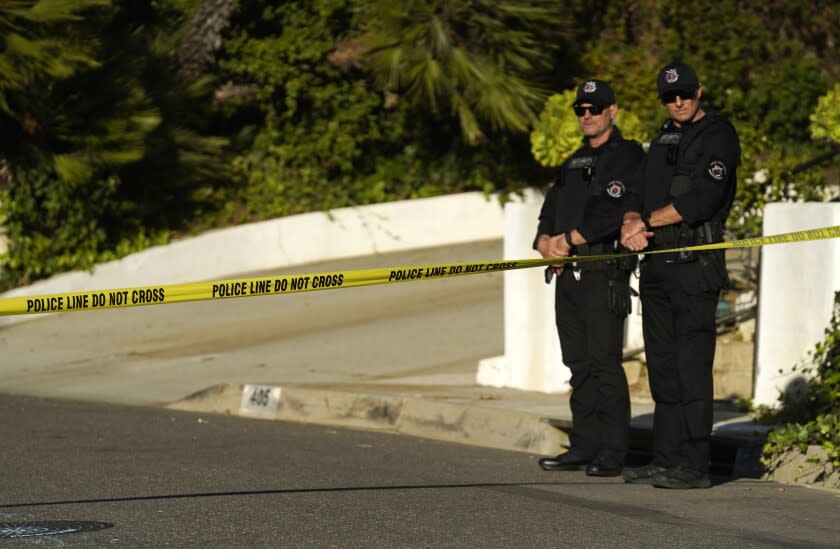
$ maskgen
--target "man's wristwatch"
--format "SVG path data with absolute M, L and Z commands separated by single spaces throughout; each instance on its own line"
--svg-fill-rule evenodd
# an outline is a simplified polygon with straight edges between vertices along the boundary
M 650 222 L 651 212 L 644 212 L 641 216 L 641 220 L 643 221 L 645 228 L 648 231 L 654 231 L 654 229 L 650 224 Z
M 571 231 L 567 231 L 564 235 L 565 242 L 566 242 L 570 249 L 574 247 L 574 245 L 572 239 Z

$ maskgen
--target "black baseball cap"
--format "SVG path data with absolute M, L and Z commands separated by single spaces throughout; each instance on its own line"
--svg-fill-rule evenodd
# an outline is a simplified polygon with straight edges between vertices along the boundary
M 578 105 L 584 103 L 589 103 L 596 105 L 608 106 L 616 103 L 614 94 L 612 89 L 607 82 L 595 79 L 591 79 L 584 82 L 578 87 L 575 101 L 573 105 Z
M 699 85 L 699 80 L 695 72 L 692 67 L 684 63 L 675 62 L 667 65 L 660 71 L 657 80 L 658 94 L 660 98 L 670 92 L 685 92 L 692 93 L 696 91 Z

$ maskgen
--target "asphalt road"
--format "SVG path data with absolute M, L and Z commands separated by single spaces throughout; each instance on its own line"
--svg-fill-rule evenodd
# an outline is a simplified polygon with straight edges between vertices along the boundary
M 710 547 L 743 549 L 750 547 L 836 547 L 840 534 L 837 518 L 840 501 L 836 494 L 757 481 L 736 481 L 697 491 L 665 491 L 646 486 L 626 485 L 615 479 L 591 479 L 578 472 L 545 474 L 535 466 L 535 456 L 387 434 L 221 416 L 206 416 L 148 408 L 6 396 L 0 396 L 0 426 L 4 442 L 0 460 L 0 547 L 322 547 L 326 548 L 463 547 Z M 100 530 L 39 537 L 3 538 L 9 524 L 25 533 L 26 522 L 85 521 L 100 523 Z

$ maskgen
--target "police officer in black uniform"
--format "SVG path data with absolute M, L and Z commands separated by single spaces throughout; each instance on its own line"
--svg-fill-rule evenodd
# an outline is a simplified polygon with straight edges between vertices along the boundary
M 709 487 L 710 438 L 713 422 L 713 363 L 716 339 L 715 314 L 720 291 L 729 282 L 722 250 L 702 252 L 647 254 L 642 262 L 640 285 L 646 358 L 651 392 L 655 402 L 653 461 L 644 467 L 625 469 L 623 475 L 626 482 L 652 484 L 657 487 L 681 489 Z M 652 143 L 645 161 L 643 184 L 629 191 L 627 199 L 628 207 L 622 227 L 622 244 L 634 251 L 665 249 L 722 241 L 725 222 L 735 195 L 737 166 L 741 157 L 737 132 L 724 116 L 703 110 L 700 103 L 703 89 L 693 69 L 684 63 L 671 63 L 660 71 L 657 82 L 659 97 L 670 117 Z
M 548 282 L 557 273 L 555 308 L 556 320 L 564 364 L 571 369 L 571 408 L 573 421 L 569 451 L 556 457 L 540 459 L 539 464 L 546 471 L 585 469 L 590 476 L 615 476 L 620 475 L 627 450 L 630 412 L 628 384 L 622 365 L 623 327 L 630 307 L 629 273 L 635 268 L 635 256 L 631 256 L 632 262 L 597 261 L 553 267 L 546 270 Z M 618 107 L 611 87 L 602 80 L 588 80 L 579 86 L 573 107 L 584 135 L 584 143 L 560 168 L 555 182 L 548 192 L 541 210 L 534 247 L 546 258 L 611 254 L 616 252 L 624 208 L 623 199 L 641 165 L 645 153 L 639 143 L 624 139 L 614 123 Z

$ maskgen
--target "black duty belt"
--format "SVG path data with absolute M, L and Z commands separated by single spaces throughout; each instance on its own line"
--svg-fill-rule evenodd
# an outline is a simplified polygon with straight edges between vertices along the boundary
M 693 228 L 681 224 L 667 226 L 655 229 L 655 234 L 654 238 L 656 247 L 661 249 L 688 246 L 697 244 L 697 231 Z
M 702 224 L 696 227 L 691 227 L 684 223 L 675 224 L 655 229 L 655 247 L 661 249 L 666 248 L 690 246 L 718 242 L 723 241 L 723 227 L 722 223 L 715 221 L 709 221 Z
M 615 253 L 612 240 L 611 242 L 597 242 L 593 244 L 585 244 L 577 246 L 573 250 L 573 255 L 586 256 L 590 256 L 607 255 Z M 606 261 L 588 261 L 578 264 L 572 264 L 572 269 L 584 272 L 603 271 L 606 267 Z

